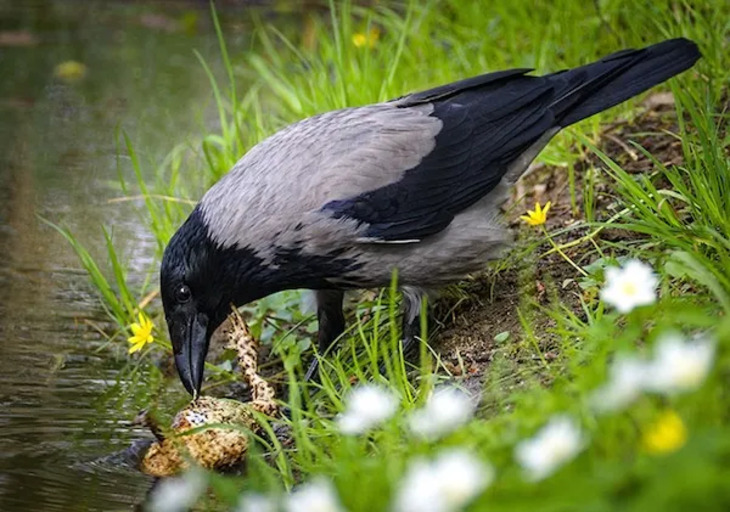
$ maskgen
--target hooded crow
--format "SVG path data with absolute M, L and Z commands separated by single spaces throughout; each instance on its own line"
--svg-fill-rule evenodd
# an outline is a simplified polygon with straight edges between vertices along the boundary
M 231 305 L 239 306 L 285 289 L 314 289 L 319 323 L 318 347 L 324 354 L 345 328 L 342 304 L 345 289 L 387 286 L 395 269 L 404 295 L 403 334 L 404 351 L 413 345 L 419 330 L 419 314 L 424 289 L 443 285 L 483 268 L 485 262 L 498 256 L 510 237 L 498 217 L 509 188 L 560 129 L 616 105 L 691 67 L 701 55 L 693 41 L 675 38 L 643 49 L 621 51 L 588 65 L 543 76 L 531 76 L 528 69 L 515 69 L 482 75 L 382 103 L 327 112 L 292 124 L 250 149 L 223 178 L 208 191 L 169 242 L 161 264 L 161 294 L 179 376 L 187 391 L 196 396 L 200 389 L 210 337 L 229 313 Z

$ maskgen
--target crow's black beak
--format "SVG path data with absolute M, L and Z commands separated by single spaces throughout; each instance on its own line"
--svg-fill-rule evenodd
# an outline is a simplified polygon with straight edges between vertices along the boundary
M 204 374 L 204 365 L 208 349 L 209 339 L 207 334 L 208 320 L 206 315 L 199 313 L 188 319 L 186 324 L 178 326 L 171 335 L 173 343 L 175 362 L 181 381 L 188 392 L 195 398 L 199 396 Z

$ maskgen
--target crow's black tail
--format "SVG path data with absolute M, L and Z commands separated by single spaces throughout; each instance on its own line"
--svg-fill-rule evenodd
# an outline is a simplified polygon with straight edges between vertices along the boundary
M 549 108 L 554 113 L 557 124 L 564 127 L 586 118 L 620 103 L 654 86 L 691 67 L 701 56 L 696 44 L 689 40 L 680 38 L 670 40 L 638 50 L 624 50 L 587 65 L 546 76 L 556 88 L 556 98 Z

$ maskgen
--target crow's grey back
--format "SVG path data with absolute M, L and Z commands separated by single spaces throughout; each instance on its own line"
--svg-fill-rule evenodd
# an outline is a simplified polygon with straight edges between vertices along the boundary
M 259 253 L 266 253 L 270 244 L 286 245 L 292 242 L 326 244 L 346 239 L 353 240 L 358 234 L 357 223 L 346 219 L 336 220 L 320 209 L 330 201 L 345 199 L 385 186 L 400 179 L 405 171 L 416 166 L 435 147 L 435 138 L 443 126 L 440 120 L 429 115 L 433 109 L 431 103 L 400 109 L 396 103 L 383 103 L 369 106 L 331 111 L 293 124 L 258 144 L 239 160 L 230 172 L 208 191 L 201 201 L 202 211 L 212 239 L 222 247 L 247 247 Z M 265 239 L 267 246 L 260 245 Z

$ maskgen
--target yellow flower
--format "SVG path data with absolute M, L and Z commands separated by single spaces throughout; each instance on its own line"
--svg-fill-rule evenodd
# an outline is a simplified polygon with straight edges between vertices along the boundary
M 544 209 L 540 206 L 539 202 L 535 204 L 535 210 L 533 211 L 528 210 L 526 215 L 521 216 L 520 219 L 524 220 L 527 223 L 532 226 L 537 226 L 545 224 L 547 218 L 547 214 L 551 206 L 551 202 L 549 200 L 545 205 Z
M 362 47 L 367 45 L 369 48 L 373 48 L 379 39 L 380 31 L 377 27 L 372 27 L 367 34 L 363 33 L 357 33 L 353 34 L 352 39 L 354 46 L 358 47 Z
M 642 446 L 646 452 L 654 454 L 665 454 L 675 452 L 685 444 L 687 437 L 687 430 L 682 420 L 676 412 L 670 410 L 663 413 L 644 433 L 642 439 Z
M 131 345 L 129 348 L 129 354 L 139 351 L 147 344 L 152 343 L 154 339 L 152 334 L 153 324 L 147 315 L 140 311 L 138 318 L 139 322 L 135 322 L 130 326 L 133 336 L 129 337 L 128 341 Z
M 58 64 L 55 68 L 54 71 L 55 76 L 66 82 L 75 82 L 81 79 L 85 76 L 87 68 L 84 64 L 73 60 L 69 60 Z

